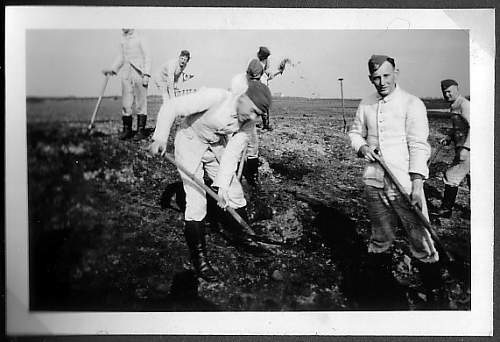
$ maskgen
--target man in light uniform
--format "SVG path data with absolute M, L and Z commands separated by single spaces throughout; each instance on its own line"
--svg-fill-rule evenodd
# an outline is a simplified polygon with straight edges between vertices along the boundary
M 157 75 L 157 85 L 160 89 L 162 93 L 163 103 L 170 99 L 174 98 L 176 96 L 175 91 L 179 86 L 181 84 L 194 77 L 194 75 L 185 73 L 185 70 L 190 60 L 190 52 L 186 50 L 182 50 L 178 58 L 170 60 L 160 66 L 160 69 Z
M 441 144 L 448 145 L 453 141 L 455 148 L 455 157 L 451 166 L 446 172 L 444 179 L 445 187 L 444 196 L 441 207 L 437 213 L 440 217 L 451 218 L 452 214 L 452 210 L 458 191 L 459 184 L 470 173 L 470 136 L 469 132 L 470 110 L 470 102 L 460 94 L 457 81 L 450 79 L 441 81 L 441 90 L 446 101 L 450 103 L 450 111 L 452 114 L 451 118 L 453 127 L 450 134 L 441 140 Z
M 406 92 L 396 84 L 397 76 L 394 59 L 384 55 L 373 55 L 368 61 L 369 79 L 376 89 L 375 93 L 363 99 L 359 104 L 352 127 L 348 133 L 352 146 L 359 156 L 367 161 L 363 176 L 369 217 L 371 221 L 372 231 L 368 249 L 372 262 L 383 271 L 391 268 L 392 256 L 388 252 L 395 238 L 395 231 L 399 220 L 407 233 L 410 249 L 414 257 L 420 261 L 419 266 L 423 280 L 430 292 L 439 291 L 441 273 L 437 262 L 439 258 L 430 234 L 409 207 L 376 160 L 375 153 L 380 153 L 388 166 L 410 196 L 412 203 L 420 207 L 426 217 L 427 212 L 423 188 L 423 180 L 428 177 L 427 161 L 430 154 L 430 146 L 427 142 L 429 131 L 426 109 L 421 99 Z
M 110 69 L 103 70 L 104 75 L 115 75 L 122 69 L 122 111 L 123 131 L 119 138 L 123 140 L 132 138 L 132 106 L 135 100 L 137 115 L 137 133 L 133 140 L 140 140 L 147 137 L 146 127 L 147 115 L 147 90 L 150 77 L 151 61 L 148 48 L 145 43 L 135 31 L 134 29 L 122 29 L 121 51 L 114 62 Z
M 249 63 L 246 71 L 248 79 L 262 82 L 264 84 L 268 85 L 268 82 L 276 76 L 283 73 L 284 65 L 276 70 L 271 69 L 269 61 L 270 52 L 267 47 L 260 47 L 256 58 L 253 58 Z M 256 127 L 251 134 L 246 154 L 246 162 L 245 162 L 243 174 L 248 183 L 253 189 L 259 189 L 258 174 L 258 139 Z M 271 131 L 272 129 L 269 124 L 269 111 L 268 111 L 262 115 L 262 129 Z
M 150 150 L 153 154 L 165 152 L 171 126 L 177 116 L 185 117 L 175 137 L 175 160 L 202 182 L 205 174 L 213 181 L 212 186 L 218 188 L 219 201 L 220 207 L 229 206 L 235 209 L 242 217 L 246 217 L 244 210 L 246 203 L 241 185 L 235 174 L 238 162 L 254 128 L 257 117 L 267 110 L 271 103 L 271 95 L 268 87 L 257 81 L 248 81 L 243 73 L 233 78 L 230 91 L 222 89 L 208 88 L 201 88 L 198 92 L 173 99 L 163 104 L 158 114 L 157 122 Z M 185 237 L 191 253 L 191 261 L 199 276 L 207 280 L 214 280 L 213 271 L 206 257 L 205 237 L 201 222 L 207 214 L 207 203 L 205 191 L 179 169 L 186 196 L 185 223 Z M 233 229 L 240 228 L 234 224 Z

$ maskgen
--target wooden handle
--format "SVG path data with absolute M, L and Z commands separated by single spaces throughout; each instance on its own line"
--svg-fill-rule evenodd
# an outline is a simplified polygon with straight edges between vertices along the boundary
M 449 261 L 453 261 L 454 259 L 449 252 L 445 249 L 436 233 L 428 220 L 417 206 L 411 203 L 411 199 L 401 184 L 389 168 L 381 156 L 376 152 L 374 154 L 377 161 L 382 167 L 392 182 L 407 202 L 409 206 L 427 230 L 435 242 L 438 246 L 445 254 Z
M 105 90 L 106 89 L 109 78 L 109 74 L 108 73 L 105 77 L 103 85 L 101 90 L 100 95 L 98 99 L 92 115 L 91 118 L 90 125 L 89 123 L 88 130 L 90 131 L 92 129 L 95 118 L 99 107 L 103 96 L 104 96 Z
M 219 199 L 217 194 L 208 186 L 202 181 L 195 177 L 195 175 L 187 170 L 184 166 L 177 162 L 173 156 L 167 153 L 164 156 L 181 171 L 187 175 L 187 176 L 204 190 L 205 190 L 207 194 L 217 201 Z M 224 209 L 229 212 L 232 217 L 243 227 L 248 231 L 252 231 L 252 229 L 234 209 L 228 206 Z

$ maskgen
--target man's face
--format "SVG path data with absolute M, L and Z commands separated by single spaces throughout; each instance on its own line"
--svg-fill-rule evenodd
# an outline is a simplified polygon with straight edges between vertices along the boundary
M 189 60 L 187 56 L 180 56 L 179 59 L 179 65 L 182 67 L 186 66 Z
M 447 88 L 442 90 L 443 96 L 446 101 L 450 102 L 454 102 L 457 98 L 459 94 L 458 89 L 459 88 L 455 85 L 452 85 Z
M 123 28 L 122 31 L 124 34 L 130 34 L 134 32 L 134 29 L 127 28 Z
M 237 104 L 237 109 L 238 119 L 240 122 L 244 122 L 248 120 L 256 120 L 258 116 L 264 114 L 251 100 L 245 93 L 239 97 Z
M 369 76 L 371 82 L 375 87 L 377 91 L 380 96 L 384 97 L 390 94 L 394 90 L 396 86 L 397 72 L 393 66 L 388 61 L 384 61 L 384 63 L 375 71 Z

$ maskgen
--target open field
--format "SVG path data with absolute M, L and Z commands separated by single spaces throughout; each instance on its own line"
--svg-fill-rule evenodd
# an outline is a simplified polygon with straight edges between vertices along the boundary
M 260 200 L 272 208 L 274 217 L 257 222 L 260 229 L 285 244 L 273 248 L 274 254 L 257 255 L 232 245 L 215 229 L 210 230 L 207 239 L 210 259 L 220 272 L 222 280 L 214 283 L 198 282 L 184 269 L 189 257 L 182 230 L 182 214 L 174 209 L 162 209 L 159 203 L 162 193 L 167 186 L 180 180 L 175 168 L 167 160 L 146 154 L 147 142 L 119 141 L 117 135 L 120 130 L 120 98 L 104 98 L 99 112 L 94 133 L 90 137 L 85 133 L 96 99 L 32 99 L 27 101 L 30 238 L 30 305 L 33 310 L 118 310 L 122 311 L 231 310 L 382 310 L 401 309 L 405 310 L 436 309 L 427 305 L 423 285 L 402 236 L 396 241 L 391 278 L 381 279 L 371 270 L 366 245 L 369 234 L 369 224 L 360 180 L 363 164 L 350 149 L 347 136 L 343 132 L 340 100 L 285 98 L 275 99 L 271 113 L 272 132 L 260 131 L 261 155 L 260 175 L 264 190 Z M 433 221 L 443 242 L 457 257 L 455 263 L 446 269 L 442 287 L 450 301 L 449 310 L 470 310 L 470 215 L 469 188 L 463 185 L 460 189 L 453 218 Z M 438 206 L 443 187 L 440 175 L 453 158 L 453 147 L 445 147 L 432 166 L 426 189 L 429 207 Z M 430 143 L 434 148 L 441 136 L 439 129 L 449 125 L 442 111 L 443 102 L 427 100 L 431 129 Z M 148 126 L 153 127 L 161 98 L 150 97 Z M 358 100 L 345 100 L 348 125 L 354 115 Z M 250 212 L 255 214 L 256 206 L 252 203 Z

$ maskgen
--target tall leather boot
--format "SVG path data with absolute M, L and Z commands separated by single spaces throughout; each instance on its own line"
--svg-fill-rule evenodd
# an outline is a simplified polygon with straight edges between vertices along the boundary
M 440 208 L 437 212 L 436 214 L 444 218 L 451 218 L 452 214 L 452 210 L 458 191 L 458 187 L 455 186 L 445 185 L 445 189 L 442 203 Z
M 270 131 L 271 131 L 274 129 L 270 126 L 269 113 L 270 112 L 267 112 L 262 115 L 262 129 Z
M 142 114 L 138 114 L 137 117 L 137 132 L 134 138 L 135 141 L 139 141 L 147 138 L 148 136 L 146 129 L 147 115 Z
M 186 221 L 184 232 L 187 244 L 190 252 L 191 262 L 194 269 L 198 276 L 203 279 L 210 282 L 217 280 L 216 274 L 209 262 L 207 258 L 205 237 L 202 230 L 201 222 L 197 221 Z
M 120 140 L 126 140 L 132 138 L 133 135 L 132 130 L 132 116 L 124 116 L 126 115 L 122 116 L 123 128 L 123 129 L 119 137 Z
M 246 162 L 243 167 L 243 174 L 247 182 L 253 189 L 258 191 L 260 188 L 259 177 L 258 173 L 259 159 L 257 158 L 249 158 Z
M 422 283 L 425 290 L 426 298 L 426 307 L 429 309 L 449 309 L 449 303 L 444 286 L 445 285 L 442 276 L 442 270 L 440 262 L 430 263 L 418 262 L 417 264 L 417 265 Z

